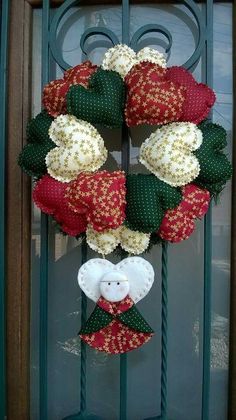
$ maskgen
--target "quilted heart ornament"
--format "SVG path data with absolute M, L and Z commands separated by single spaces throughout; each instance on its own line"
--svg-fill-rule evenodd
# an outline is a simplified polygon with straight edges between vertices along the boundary
M 183 110 L 183 106 L 186 95 L 186 88 L 179 83 L 171 81 L 167 76 L 167 70 L 159 65 L 154 63 L 146 62 L 141 62 L 133 67 L 125 77 L 125 81 L 127 88 L 127 97 L 125 111 L 126 122 L 128 126 L 136 126 L 142 124 L 150 124 L 155 125 L 166 124 L 173 121 L 177 121 L 181 117 Z
M 120 74 L 123 79 L 133 66 L 143 61 L 148 61 L 157 64 L 162 67 L 166 67 L 166 61 L 164 55 L 156 50 L 146 47 L 142 49 L 136 54 L 133 49 L 124 44 L 118 44 L 111 48 L 105 53 L 104 58 L 102 62 L 101 67 L 106 70 L 111 70 L 115 71 Z
M 88 226 L 86 232 L 86 238 L 87 242 L 91 249 L 103 255 L 107 255 L 114 251 L 119 244 L 127 253 L 135 255 L 141 254 L 148 248 L 150 240 L 150 234 L 137 231 L 133 231 L 124 225 L 123 225 L 116 229 L 109 229 L 103 232 L 99 232 L 94 230 L 91 226 Z
M 46 168 L 45 158 L 48 152 L 53 149 L 55 145 L 51 139 L 49 138 L 48 131 L 51 125 L 53 118 L 48 115 L 45 111 L 43 111 L 28 123 L 27 130 L 27 143 L 24 147 L 20 154 L 18 159 L 18 163 L 21 167 L 23 171 L 27 173 L 27 174 L 36 178 L 39 178 L 47 172 L 47 166 Z
M 125 218 L 125 210 L 126 202 L 125 198 L 126 194 L 125 179 L 125 175 L 123 171 L 116 171 L 111 173 L 104 170 L 93 174 L 85 173 L 81 173 L 74 182 L 70 183 L 67 189 L 67 196 L 69 204 L 72 210 L 76 212 L 80 210 L 80 205 L 87 207 L 87 211 L 86 215 L 88 223 L 92 226 L 94 230 L 102 232 L 108 229 L 116 229 L 122 224 Z
M 83 120 L 79 120 L 75 117 L 71 115 L 61 115 L 53 121 L 50 127 L 49 132 L 50 137 L 57 147 L 56 147 L 47 154 L 46 159 L 47 170 L 50 175 L 61 182 L 69 182 L 77 177 L 78 174 L 83 171 L 93 172 L 100 168 L 105 162 L 107 158 L 107 150 L 104 145 L 104 141 L 96 129 L 89 123 Z
M 87 209 L 82 207 L 80 208 L 80 212 L 75 213 L 69 206 L 67 200 L 65 196 L 67 184 L 58 181 L 48 175 L 44 175 L 36 184 L 33 191 L 33 201 L 45 214 L 52 215 L 57 222 L 61 226 L 62 231 L 72 236 L 76 236 L 80 234 L 86 230 L 87 224 L 85 213 Z
M 210 193 L 205 189 L 203 189 L 193 184 L 188 184 L 182 188 L 182 200 L 176 208 L 171 210 L 167 210 L 161 224 L 158 234 L 162 239 L 175 243 L 179 242 L 188 238 L 193 232 L 195 228 L 195 220 L 203 217 L 206 213 L 208 209 L 210 201 Z
M 182 67 L 175 66 L 167 69 L 167 78 L 174 83 L 178 83 L 186 88 L 186 95 L 184 103 L 182 109 L 182 113 L 178 121 L 188 121 L 193 123 L 198 124 L 205 119 L 208 115 L 215 101 L 215 95 L 212 89 L 206 85 L 202 83 L 197 83 L 192 75 L 189 71 Z
M 200 171 L 200 166 L 198 160 L 193 152 L 199 148 L 202 143 L 202 132 L 193 123 L 171 123 L 156 130 L 141 146 L 139 159 L 141 163 L 161 180 L 172 186 L 181 186 L 191 182 L 197 177 Z
M 127 190 L 126 199 L 127 203 L 126 208 L 126 217 L 125 224 L 132 230 L 147 233 L 156 232 L 159 228 L 165 213 L 169 209 L 175 208 L 180 203 L 182 196 L 180 191 L 161 181 L 154 175 L 137 174 L 132 174 L 126 176 L 126 186 Z
M 78 275 L 78 279 L 79 285 L 85 294 L 96 303 L 96 307 L 86 323 L 82 327 L 79 334 L 82 339 L 90 346 L 100 351 L 115 354 L 124 353 L 139 347 L 148 341 L 153 334 L 153 331 L 136 308 L 135 304 L 147 295 L 154 281 L 154 272 L 151 264 L 142 258 L 138 257 L 130 257 L 115 265 L 104 259 L 93 259 L 84 264 L 80 269 Z
M 217 124 L 209 123 L 202 123 L 199 128 L 201 129 L 203 137 L 203 142 L 199 149 L 194 152 L 200 164 L 200 172 L 198 177 L 195 182 L 210 191 L 213 195 L 221 192 L 226 182 L 232 176 L 232 166 L 223 149 L 227 146 L 227 134 L 225 129 Z
M 78 118 L 88 121 L 93 124 L 99 124 L 114 128 L 118 128 L 122 126 L 123 120 L 123 113 L 125 98 L 125 85 L 120 75 L 113 71 L 107 71 L 102 69 L 98 69 L 89 80 L 89 85 L 87 89 L 79 85 L 72 86 L 67 95 L 67 107 L 68 113 L 75 115 Z
M 89 61 L 85 61 L 85 62 L 74 67 L 66 71 L 62 79 L 55 80 L 51 82 L 44 87 L 43 93 L 43 97 L 42 101 L 44 106 L 47 111 L 51 116 L 56 117 L 61 114 L 67 114 L 66 101 L 66 95 L 69 89 L 73 85 L 78 84 L 83 86 L 86 88 L 88 85 L 89 80 L 92 74 L 96 71 L 98 67 L 94 65 Z

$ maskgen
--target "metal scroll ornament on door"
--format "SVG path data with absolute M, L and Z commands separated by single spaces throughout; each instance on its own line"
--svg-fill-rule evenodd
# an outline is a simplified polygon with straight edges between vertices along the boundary
M 87 321 L 83 323 L 80 334 L 82 340 L 98 350 L 113 354 L 120 354 L 138 348 L 151 338 L 153 331 L 134 305 L 147 294 L 154 280 L 154 272 L 150 263 L 137 255 L 142 254 L 158 243 L 163 243 L 163 250 L 168 242 L 176 243 L 188 238 L 194 230 L 195 220 L 204 217 L 212 199 L 218 195 L 231 175 L 231 166 L 223 150 L 226 145 L 226 132 L 221 126 L 205 121 L 215 101 L 215 94 L 207 85 L 197 82 L 185 67 L 167 67 L 164 55 L 156 50 L 146 47 L 135 53 L 139 39 L 143 34 L 153 31 L 164 33 L 171 48 L 171 35 L 162 26 L 148 25 L 134 35 L 130 44 L 134 49 L 124 44 L 119 44 L 114 34 L 107 30 L 95 28 L 86 31 L 81 40 L 82 50 L 89 35 L 104 33 L 115 45 L 105 53 L 100 67 L 88 61 L 66 70 L 62 79 L 53 81 L 46 85 L 43 92 L 43 111 L 29 122 L 27 133 L 28 141 L 19 158 L 19 164 L 26 173 L 34 177 L 33 201 L 43 212 L 53 217 L 62 232 L 78 238 L 82 237 L 91 248 L 105 257 L 119 247 L 129 255 L 116 266 L 104 258 L 93 259 L 83 264 L 78 273 L 79 284 L 84 293 L 96 303 L 95 310 Z M 139 161 L 149 170 L 149 174 L 128 175 L 126 159 L 122 171 L 110 172 L 103 168 L 108 154 L 98 127 L 122 128 L 124 136 L 129 128 L 144 124 L 157 126 L 140 148 Z M 52 39 L 57 35 L 55 30 L 63 14 L 74 2 L 65 2 L 63 12 L 57 13 L 52 24 Z M 204 41 L 201 30 L 197 47 L 188 64 L 193 65 Z M 63 69 L 68 66 L 59 55 L 53 41 L 52 52 Z M 196 17 L 198 13 L 195 5 L 186 1 Z M 163 254 L 164 271 L 166 254 Z M 197 18 L 199 29 L 201 25 Z

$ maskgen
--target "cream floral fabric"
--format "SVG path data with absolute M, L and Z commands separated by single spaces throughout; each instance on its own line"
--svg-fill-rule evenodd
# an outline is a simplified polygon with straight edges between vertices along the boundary
M 166 61 L 164 55 L 156 50 L 146 47 L 141 50 L 136 54 L 133 50 L 126 45 L 119 44 L 114 47 L 109 49 L 105 54 L 102 62 L 101 67 L 106 70 L 112 70 L 117 72 L 124 78 L 131 68 L 135 65 L 142 61 L 148 61 L 159 65 L 162 67 L 166 67 Z
M 107 255 L 114 251 L 116 247 L 120 244 L 123 249 L 129 253 L 135 255 L 141 254 L 148 248 L 150 240 L 150 234 L 144 233 L 137 231 L 133 231 L 124 226 L 122 226 L 117 229 L 110 229 L 106 231 L 101 233 L 96 231 L 90 226 L 88 226 L 86 233 L 87 242 L 91 249 L 103 255 Z
M 197 158 L 194 156 L 193 151 L 197 150 L 202 143 L 202 134 L 195 124 L 186 122 L 180 122 L 178 123 L 172 123 L 157 129 L 142 145 L 140 149 L 140 162 L 155 175 L 161 180 L 172 186 L 176 187 L 185 185 L 193 181 L 198 175 L 200 171 L 200 166 Z
M 46 157 L 46 162 L 48 173 L 54 178 L 62 182 L 69 182 L 77 177 L 78 174 L 83 171 L 93 172 L 99 169 L 105 162 L 107 158 L 107 150 L 104 145 L 104 141 L 96 129 L 89 123 L 83 120 L 79 120 L 75 117 L 71 115 L 59 115 L 52 123 L 49 129 L 49 136 L 56 145 L 57 147 L 51 150 Z

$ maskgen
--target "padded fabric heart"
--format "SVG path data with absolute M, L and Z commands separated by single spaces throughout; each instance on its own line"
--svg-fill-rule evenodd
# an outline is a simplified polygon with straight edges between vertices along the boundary
M 45 213 L 53 216 L 64 232 L 72 236 L 76 236 L 80 234 L 86 230 L 87 224 L 86 215 L 85 217 L 86 208 L 81 208 L 81 213 L 75 213 L 69 206 L 67 200 L 65 196 L 66 189 L 68 185 L 60 182 L 56 180 L 48 175 L 45 175 L 37 182 L 34 188 L 33 193 L 33 200 L 37 206 Z
M 143 61 L 148 61 L 159 65 L 162 67 L 166 67 L 166 61 L 164 55 L 156 50 L 146 47 L 142 49 L 137 53 L 125 44 L 118 44 L 111 48 L 105 53 L 104 58 L 102 62 L 101 67 L 106 70 L 112 70 L 118 72 L 123 79 L 133 66 Z
M 197 124 L 204 120 L 208 115 L 215 101 L 215 95 L 212 89 L 206 85 L 202 83 L 197 83 L 194 78 L 192 74 L 183 67 L 174 66 L 167 69 L 167 78 L 174 83 L 178 83 L 186 88 L 186 98 L 182 110 L 182 116 L 177 120 L 182 121 L 188 121 Z
M 90 78 L 88 90 L 82 86 L 76 85 L 71 87 L 67 95 L 67 109 L 69 113 L 74 115 L 78 118 L 88 121 L 93 124 L 99 124 L 114 128 L 121 127 L 123 120 L 123 113 L 125 98 L 125 88 L 124 83 L 120 75 L 115 72 L 100 69 Z
M 199 148 L 202 142 L 202 135 L 201 130 L 198 129 L 197 126 L 191 123 L 171 123 L 156 130 L 142 145 L 140 151 L 140 162 L 143 164 L 154 174 L 161 180 L 173 186 L 182 186 L 192 181 L 198 176 L 200 169 L 198 159 L 193 155 L 193 151 Z
M 125 198 L 126 193 L 124 172 L 118 171 L 110 173 L 107 171 L 101 171 L 93 174 L 85 173 L 81 173 L 76 180 L 69 185 L 67 191 L 67 196 L 70 207 L 76 212 L 80 210 L 81 205 L 87 207 L 87 211 L 86 216 L 88 221 L 96 231 L 103 231 L 107 229 L 116 229 L 122 224 L 125 218 L 125 207 L 126 203 Z
M 165 213 L 169 209 L 175 208 L 180 203 L 182 196 L 180 191 L 161 181 L 154 175 L 147 175 L 141 174 L 135 175 L 133 174 L 126 177 L 126 183 L 127 193 L 126 198 L 127 202 L 126 211 L 126 219 L 125 223 L 130 229 L 148 233 L 156 232 L 159 228 Z
M 142 62 L 142 63 L 135 65 L 130 71 L 125 78 L 125 82 L 128 90 L 125 110 L 126 122 L 128 126 L 134 126 L 142 124 L 152 124 L 157 125 L 162 124 L 166 124 L 173 121 L 178 121 L 182 114 L 186 93 L 186 89 L 180 83 L 171 81 L 167 78 L 167 70 L 154 63 L 146 62 Z
M 202 145 L 194 153 L 198 160 L 200 165 L 200 172 L 198 177 L 195 181 L 196 183 L 211 192 L 213 195 L 221 192 L 226 182 L 232 176 L 232 166 L 223 150 L 227 144 L 227 139 L 226 141 L 227 134 L 225 129 L 217 124 L 209 123 L 204 123 L 199 126 L 202 132 L 203 138 Z
M 118 229 L 109 229 L 103 232 L 97 232 L 89 225 L 86 231 L 86 238 L 87 242 L 91 249 L 104 255 L 109 254 L 114 251 L 119 244 L 124 250 L 130 254 L 137 255 L 142 253 L 148 248 L 150 240 L 150 234 L 137 231 L 133 231 L 122 224 Z
M 33 119 L 32 119 L 28 125 L 27 130 L 27 139 L 28 143 L 23 149 L 19 156 L 18 162 L 21 167 L 27 174 L 36 178 L 39 178 L 44 175 L 47 171 L 47 167 L 45 162 L 45 158 L 48 152 L 53 149 L 55 145 L 49 137 L 48 132 L 50 126 L 53 120 L 45 111 L 43 111 Z
M 64 182 L 68 182 L 76 178 L 79 173 L 83 171 L 93 172 L 100 168 L 105 163 L 107 156 L 107 150 L 104 145 L 104 141 L 96 129 L 88 122 L 78 119 L 71 115 L 61 115 L 54 120 L 49 129 L 49 134 L 51 138 L 58 147 L 55 148 L 48 153 L 46 157 L 46 161 L 48 172 L 51 176 L 60 181 Z
M 89 61 L 85 61 L 85 62 L 74 67 L 66 71 L 62 79 L 55 80 L 51 82 L 44 87 L 43 93 L 43 97 L 42 101 L 45 108 L 49 114 L 55 117 L 61 114 L 67 114 L 66 103 L 66 95 L 69 89 L 72 85 L 79 84 L 87 88 L 90 77 L 96 71 L 98 67 L 94 65 Z
M 210 201 L 210 193 L 206 190 L 199 187 L 193 184 L 189 184 L 182 188 L 182 194 L 183 198 L 177 208 L 170 210 L 166 212 L 161 224 L 158 234 L 161 238 L 167 241 L 174 242 L 179 242 L 186 239 L 191 235 L 195 228 L 194 220 L 198 218 L 202 218 L 206 213 L 208 209 Z

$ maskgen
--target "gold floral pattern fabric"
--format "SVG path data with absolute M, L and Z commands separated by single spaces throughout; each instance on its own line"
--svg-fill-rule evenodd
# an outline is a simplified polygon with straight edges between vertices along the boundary
M 62 182 L 69 182 L 77 177 L 79 173 L 84 171 L 93 172 L 99 169 L 105 162 L 107 158 L 107 149 L 105 148 L 103 139 L 96 129 L 89 123 L 83 120 L 79 120 L 75 117 L 71 115 L 61 115 L 52 122 L 49 131 L 49 135 L 51 139 L 57 146 L 46 155 L 46 162 L 48 173 L 54 178 Z
M 198 175 L 200 171 L 200 166 L 198 160 L 194 154 L 192 153 L 201 146 L 202 140 L 202 132 L 192 123 L 171 123 L 156 130 L 142 145 L 140 151 L 140 162 L 155 175 L 161 180 L 174 187 L 185 185 L 194 180 Z

